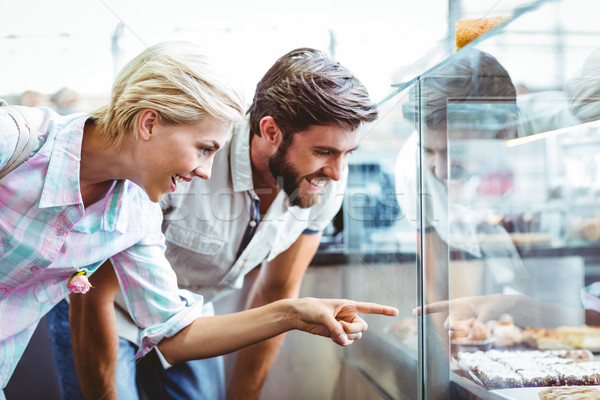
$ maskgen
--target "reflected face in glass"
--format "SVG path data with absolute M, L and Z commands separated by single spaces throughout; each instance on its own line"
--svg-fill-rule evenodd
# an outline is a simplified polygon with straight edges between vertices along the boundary
M 427 128 L 422 147 L 425 166 L 437 179 L 447 184 L 450 179 L 453 181 L 464 181 L 477 174 L 477 171 L 470 171 L 469 166 L 464 164 L 464 157 L 457 157 L 457 154 L 448 156 L 448 148 L 462 147 L 459 145 L 469 140 L 486 140 L 495 139 L 504 140 L 515 137 L 515 129 L 501 131 L 497 131 L 481 129 L 470 129 L 452 130 L 450 133 L 450 143 L 448 140 L 448 131 L 445 125 L 437 128 Z
M 448 152 L 447 133 L 446 126 L 442 126 L 437 128 L 428 128 L 425 137 L 422 147 L 425 167 L 439 180 L 445 182 L 448 178 Z
M 347 166 L 347 156 L 358 147 L 358 133 L 333 125 L 314 125 L 305 130 L 294 134 L 290 142 L 282 142 L 277 151 L 269 160 L 269 166 L 271 173 L 287 195 L 291 205 L 306 208 L 313 206 L 318 203 L 325 187 L 332 180 L 337 181 L 341 179 L 343 173 Z

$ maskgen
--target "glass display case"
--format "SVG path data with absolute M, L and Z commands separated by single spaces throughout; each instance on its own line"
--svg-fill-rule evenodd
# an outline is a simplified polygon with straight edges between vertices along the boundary
M 409 82 L 397 85 L 394 92 L 380 103 L 380 120 L 367 130 L 359 152 L 351 161 L 348 190 L 343 207 L 343 247 L 348 261 L 344 268 L 344 297 L 393 304 L 401 310 L 398 319 L 367 318 L 369 333 L 356 345 L 346 350 L 345 363 L 348 387 L 365 381 L 381 399 L 445 399 L 449 398 L 538 399 L 543 391 L 567 390 L 574 385 L 584 385 L 586 390 L 597 390 L 600 379 L 600 282 L 600 226 L 600 28 L 587 0 L 516 1 L 503 22 Z

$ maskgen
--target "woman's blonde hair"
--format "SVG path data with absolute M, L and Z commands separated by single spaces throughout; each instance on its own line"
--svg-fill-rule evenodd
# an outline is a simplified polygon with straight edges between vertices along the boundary
M 164 42 L 148 48 L 124 66 L 114 82 L 109 104 L 92 113 L 91 118 L 99 125 L 109 141 L 119 148 L 127 134 L 133 133 L 138 138 L 137 122 L 141 111 L 148 108 L 158 111 L 161 124 L 174 125 L 197 123 L 208 115 L 228 123 L 241 118 L 244 108 L 242 97 L 227 80 L 223 78 L 202 54 L 198 46 L 185 42 Z

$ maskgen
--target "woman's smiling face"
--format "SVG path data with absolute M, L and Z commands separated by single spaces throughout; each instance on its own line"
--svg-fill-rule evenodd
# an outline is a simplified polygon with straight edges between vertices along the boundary
M 166 125 L 159 122 L 152 125 L 147 138 L 140 133 L 141 141 L 144 142 L 142 170 L 138 171 L 136 183 L 142 187 L 154 203 L 160 201 L 164 195 L 175 191 L 178 183 L 190 182 L 193 177 L 204 179 L 210 178 L 214 155 L 218 149 L 222 147 L 226 140 L 230 125 L 211 116 L 207 116 L 197 123 L 182 125 Z

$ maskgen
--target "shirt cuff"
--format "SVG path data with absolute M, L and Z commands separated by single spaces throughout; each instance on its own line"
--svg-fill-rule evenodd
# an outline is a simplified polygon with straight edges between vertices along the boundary
M 302 233 L 302 234 L 311 235 L 317 234 L 321 232 L 321 230 L 319 230 L 305 229 Z
M 600 313 L 600 282 L 596 282 L 582 289 L 581 293 L 581 297 L 583 308 L 593 310 Z
M 164 370 L 171 368 L 172 366 L 165 358 L 160 351 L 158 347 L 155 347 L 155 350 L 158 358 Z
M 203 306 L 203 298 L 197 296 L 197 300 L 192 304 L 171 317 L 168 321 L 146 328 L 141 333 L 141 344 L 134 358 L 136 360 L 144 356 L 157 346 L 160 341 L 166 337 L 170 337 L 174 335 L 184 328 L 191 324 L 194 320 L 202 316 Z M 188 300 L 182 295 L 181 297 L 183 301 Z M 180 290 L 181 295 L 184 291 Z

